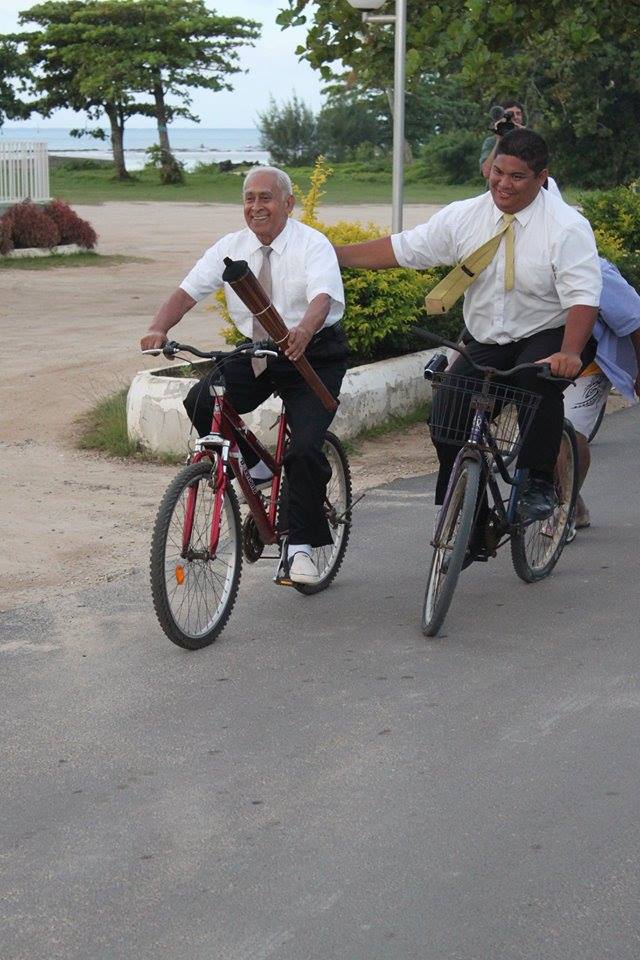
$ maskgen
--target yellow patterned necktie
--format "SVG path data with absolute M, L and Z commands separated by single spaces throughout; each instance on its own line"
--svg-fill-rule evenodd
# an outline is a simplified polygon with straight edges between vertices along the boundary
M 459 264 L 454 267 L 427 295 L 425 302 L 427 315 L 446 313 L 457 301 L 478 276 L 494 259 L 503 237 L 505 237 L 505 290 L 511 290 L 514 286 L 514 239 L 513 214 L 502 213 L 502 226 L 496 234 L 474 251 Z

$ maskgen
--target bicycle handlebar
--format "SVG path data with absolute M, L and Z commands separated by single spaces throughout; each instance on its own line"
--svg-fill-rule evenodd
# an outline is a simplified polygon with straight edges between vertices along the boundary
M 243 344 L 231 351 L 203 351 L 193 346 L 173 341 L 167 340 L 162 347 L 142 351 L 143 354 L 157 356 L 161 353 L 168 359 L 174 359 L 178 353 L 188 352 L 199 358 L 219 361 L 228 359 L 241 354 L 250 354 L 257 357 L 272 356 L 279 356 L 275 346 L 270 340 L 258 341 L 247 344 Z
M 419 327 L 411 327 L 412 332 L 419 337 L 437 345 L 452 349 L 464 356 L 471 366 L 478 371 L 484 374 L 503 376 L 510 376 L 523 370 L 534 369 L 538 371 L 538 376 L 544 379 L 557 380 L 567 380 L 567 377 L 556 377 L 551 374 L 550 363 L 527 363 L 519 364 L 509 369 L 501 370 L 493 367 L 477 364 L 473 359 L 464 345 L 454 343 L 432 332 Z

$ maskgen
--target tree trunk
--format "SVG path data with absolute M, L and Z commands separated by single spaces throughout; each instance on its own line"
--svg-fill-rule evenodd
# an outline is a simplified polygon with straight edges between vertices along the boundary
M 160 171 L 160 179 L 163 184 L 179 184 L 184 183 L 184 176 L 181 166 L 172 154 L 167 129 L 167 119 L 162 82 L 159 78 L 154 85 L 154 97 L 155 101 L 161 166 Z
M 110 138 L 113 157 L 117 179 L 127 180 L 132 179 L 126 169 L 123 142 L 124 136 L 124 118 L 121 111 L 119 112 L 115 103 L 107 103 L 105 106 L 105 111 L 109 119 L 111 130 Z

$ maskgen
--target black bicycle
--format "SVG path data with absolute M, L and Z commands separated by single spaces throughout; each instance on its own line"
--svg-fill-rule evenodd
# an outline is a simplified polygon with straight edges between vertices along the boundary
M 433 440 L 459 446 L 444 501 L 437 520 L 432 541 L 433 551 L 422 611 L 422 631 L 427 636 L 435 636 L 446 616 L 467 554 L 470 539 L 481 505 L 485 505 L 484 545 L 487 557 L 496 555 L 498 549 L 510 541 L 514 570 L 523 581 L 530 583 L 548 576 L 556 565 L 566 542 L 577 496 L 577 446 L 572 424 L 564 420 L 561 448 L 555 471 L 556 504 L 552 517 L 535 522 L 521 516 L 518 503 L 529 471 L 511 465 L 522 445 L 540 402 L 539 395 L 510 385 L 504 381 L 518 371 L 535 368 L 541 376 L 550 376 L 548 364 L 521 364 L 509 370 L 501 370 L 476 364 L 464 348 L 426 331 L 419 331 L 427 340 L 463 354 L 480 376 L 476 379 L 445 373 L 430 361 L 425 368 L 425 377 L 431 380 L 434 398 L 430 426 Z

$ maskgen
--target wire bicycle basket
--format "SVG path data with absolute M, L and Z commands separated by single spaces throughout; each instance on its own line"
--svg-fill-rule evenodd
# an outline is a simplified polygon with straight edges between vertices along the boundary
M 435 442 L 446 443 L 461 446 L 470 439 L 474 416 L 477 411 L 483 411 L 492 424 L 490 432 L 493 443 L 502 456 L 515 456 L 520 450 L 541 401 L 540 395 L 499 381 L 476 379 L 448 373 L 434 375 L 432 383 L 433 399 L 429 423 L 432 437 Z M 478 446 L 485 451 L 495 450 L 484 435 L 478 438 Z

